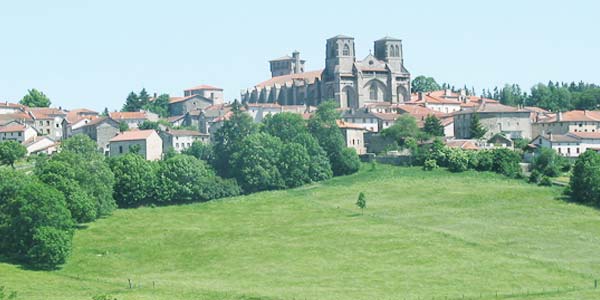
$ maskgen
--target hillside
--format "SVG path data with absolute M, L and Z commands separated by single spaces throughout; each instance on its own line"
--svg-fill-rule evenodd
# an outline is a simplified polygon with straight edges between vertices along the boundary
M 424 172 L 419 169 L 378 166 L 376 171 L 363 170 L 358 174 L 288 191 L 269 192 L 193 205 L 121 210 L 78 231 L 75 236 L 73 255 L 61 270 L 53 272 L 26 271 L 17 266 L 0 263 L 0 285 L 19 292 L 19 299 L 89 299 L 96 294 L 109 293 L 121 300 L 146 299 L 431 299 L 471 297 L 489 299 L 513 293 L 512 299 L 585 299 L 600 298 L 600 290 L 593 290 L 594 278 L 600 278 L 600 212 L 594 209 L 560 201 L 560 189 L 538 187 L 490 173 L 468 172 L 454 175 L 445 171 Z M 354 204 L 360 190 L 367 195 L 367 208 L 362 216 Z M 128 289 L 128 279 L 133 280 L 134 288 Z

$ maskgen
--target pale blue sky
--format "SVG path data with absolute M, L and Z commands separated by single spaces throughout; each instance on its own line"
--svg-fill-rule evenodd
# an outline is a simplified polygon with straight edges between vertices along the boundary
M 130 90 L 138 91 L 143 87 L 152 92 L 181 95 L 183 89 L 202 83 L 224 87 L 228 101 L 239 97 L 240 90 L 269 78 L 268 60 L 299 50 L 307 63 L 307 69 L 320 69 L 324 66 L 325 39 L 338 34 L 355 36 L 357 53 L 360 59 L 368 54 L 374 40 L 388 35 L 403 39 L 405 64 L 413 76 L 424 74 L 435 77 L 439 82 L 475 86 L 478 93 L 484 88 L 514 81 L 527 88 L 538 82 L 551 80 L 600 82 L 600 1 L 507 1 L 322 1 L 147 1 L 86 0 L 20 1 L 0 0 L 0 101 L 18 101 L 29 88 L 37 88 L 49 95 L 55 106 L 119 109 Z

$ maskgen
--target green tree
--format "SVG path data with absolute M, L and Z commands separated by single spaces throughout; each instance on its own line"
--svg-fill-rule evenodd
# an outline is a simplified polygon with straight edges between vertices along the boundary
M 141 109 L 145 107 L 149 104 L 150 97 L 145 88 L 143 88 L 140 92 L 138 96 L 139 109 Z
M 285 143 L 281 150 L 281 158 L 278 163 L 278 168 L 287 188 L 297 187 L 310 182 L 311 180 L 309 170 L 310 161 L 311 159 L 305 147 L 300 144 L 294 143 Z
M 262 127 L 262 131 L 273 136 L 279 137 L 282 141 L 287 142 L 291 141 L 297 136 L 301 134 L 308 133 L 307 122 L 298 114 L 288 112 L 284 112 L 273 115 L 268 115 L 263 121 L 264 126 Z
M 122 109 L 123 112 L 134 112 L 139 111 L 142 107 L 141 103 L 137 94 L 132 91 L 128 96 L 124 105 Z
M 521 156 L 516 152 L 512 150 L 504 148 L 499 149 L 495 149 L 491 151 L 493 154 L 493 160 L 492 171 L 502 174 L 509 177 L 516 178 L 520 177 L 522 172 L 520 164 L 521 160 Z
M 145 160 L 142 156 L 130 153 L 125 155 L 114 158 L 110 160 L 110 167 L 115 177 L 115 181 L 113 194 L 117 204 L 120 207 L 134 207 L 153 202 L 158 181 L 157 177 L 158 167 L 153 165 L 156 163 Z
M 18 142 L 14 141 L 5 141 L 0 143 L 0 161 L 2 164 L 9 165 L 14 169 L 15 168 L 14 164 L 19 160 L 25 157 L 27 153 L 27 149 L 22 145 Z
M 98 152 L 97 150 L 97 146 L 96 142 L 86 135 L 82 134 L 77 134 L 65 140 L 61 143 L 61 150 L 70 152 L 78 155 L 85 156 L 97 156 Z
M 23 97 L 20 101 L 19 103 L 26 106 L 31 107 L 48 107 L 52 104 L 51 103 L 50 99 L 42 92 L 36 89 L 30 89 L 32 90 L 28 90 L 28 94 Z
M 42 183 L 34 177 L 14 171 L 0 172 L 0 252 L 6 256 L 36 268 L 47 269 L 56 267 L 64 262 L 68 254 L 73 231 L 72 230 L 73 224 L 63 196 L 60 192 Z
M 304 146 L 310 158 L 311 158 L 308 164 L 309 169 L 308 173 L 311 181 L 316 182 L 324 180 L 330 179 L 333 175 L 332 167 L 326 152 L 322 148 L 314 137 L 308 133 L 301 133 L 293 138 L 291 142 L 300 144 Z
M 208 162 L 212 161 L 214 157 L 214 153 L 212 145 L 199 141 L 194 141 L 190 147 L 182 151 L 182 154 L 189 155 L 201 160 Z
M 420 137 L 421 132 L 417 124 L 415 117 L 408 114 L 402 114 L 396 121 L 393 125 L 387 128 L 382 131 L 382 136 L 390 138 L 397 142 L 401 145 L 404 145 L 405 140 L 408 138 L 416 138 Z
M 470 129 L 471 138 L 478 139 L 480 139 L 484 137 L 487 132 L 487 129 L 480 123 L 480 119 L 478 114 L 474 113 L 472 116 L 471 120 Z
M 537 155 L 534 160 L 532 164 L 532 169 L 538 171 L 541 175 L 551 177 L 556 177 L 560 175 L 561 166 L 566 163 L 563 158 L 556 153 L 553 149 L 549 148 L 542 148 Z
M 124 132 L 129 130 L 129 125 L 125 122 L 121 121 L 119 124 L 119 130 L 120 132 Z
M 570 195 L 573 201 L 596 206 L 600 205 L 600 154 L 599 154 L 591 150 L 589 150 L 579 156 L 575 162 L 570 180 L 570 183 L 567 191 Z
M 362 192 L 360 192 L 356 203 L 356 206 L 360 208 L 361 210 L 361 214 L 364 214 L 364 208 L 366 208 L 366 197 L 364 193 Z
M 205 201 L 216 198 L 215 190 L 213 186 L 223 182 L 218 180 L 213 170 L 204 162 L 188 155 L 178 155 L 161 162 L 157 177 L 158 182 L 156 199 L 157 203 L 183 203 L 199 201 Z
M 432 136 L 444 136 L 444 127 L 441 123 L 441 122 L 435 115 L 431 114 L 426 117 L 425 121 L 424 128 L 423 127 L 424 132 Z
M 169 117 L 169 112 L 168 107 L 170 96 L 167 94 L 161 94 L 161 95 L 146 104 L 143 108 L 144 109 L 157 114 L 162 118 L 166 118 Z
M 245 193 L 249 193 L 267 190 L 281 189 L 285 187 L 285 182 L 279 170 L 279 167 L 283 145 L 280 139 L 264 133 L 256 133 L 245 138 L 242 142 L 238 151 L 234 153 L 231 165 L 236 179 L 241 186 Z
M 430 77 L 422 76 L 422 75 L 414 78 L 411 84 L 412 85 L 411 89 L 413 93 L 422 92 L 428 92 L 432 91 L 441 90 L 442 89 L 438 83 L 436 82 L 434 78 Z
M 463 150 L 461 149 L 450 149 L 448 157 L 448 169 L 452 172 L 463 172 L 468 170 L 469 164 L 469 157 L 467 153 Z
M 214 148 L 214 159 L 212 163 L 215 169 L 219 175 L 228 178 L 233 176 L 232 170 L 230 164 L 233 154 L 239 151 L 242 141 L 248 136 L 256 132 L 257 132 L 257 127 L 250 116 L 242 111 L 240 105 L 237 101 L 232 104 L 232 115 L 228 120 L 224 121 L 222 126 L 215 133 L 213 150 Z
M 151 130 L 160 131 L 160 129 L 159 122 L 150 121 L 148 120 L 144 120 L 139 126 L 138 128 L 141 130 Z

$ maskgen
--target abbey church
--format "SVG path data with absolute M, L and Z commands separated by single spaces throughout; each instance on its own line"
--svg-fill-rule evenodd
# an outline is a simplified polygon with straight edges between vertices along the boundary
M 241 98 L 244 103 L 277 103 L 281 105 L 308 105 L 315 106 L 324 101 L 333 99 L 338 102 L 341 108 L 358 108 L 366 105 L 380 102 L 395 103 L 402 103 L 410 101 L 410 72 L 404 67 L 402 45 L 402 41 L 398 39 L 387 37 L 374 42 L 374 54 L 370 54 L 362 60 L 356 59 L 354 38 L 341 35 L 326 40 L 326 54 L 325 69 L 314 71 L 304 71 L 305 61 L 301 59 L 299 52 L 294 52 L 291 57 L 287 56 L 269 61 L 272 78 L 242 92 Z

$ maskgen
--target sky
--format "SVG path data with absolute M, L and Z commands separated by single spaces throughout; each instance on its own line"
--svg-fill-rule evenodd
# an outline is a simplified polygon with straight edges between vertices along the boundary
M 160 1 L 86 0 L 20 1 L 0 0 L 0 101 L 18 102 L 31 88 L 39 89 L 49 96 L 54 106 L 66 108 L 88 107 L 99 111 L 107 107 L 111 110 L 120 109 L 129 92 L 146 88 L 150 93 L 182 95 L 184 89 L 202 84 L 224 87 L 226 99 L 231 100 L 241 97 L 239 92 L 271 77 L 267 61 L 298 50 L 307 61 L 306 70 L 321 69 L 324 65 L 326 39 L 339 34 L 354 36 L 358 60 L 368 55 L 374 41 L 385 36 L 403 39 L 404 61 L 413 78 L 419 75 L 433 76 L 439 83 L 447 82 L 457 86 L 475 87 L 477 94 L 483 89 L 515 82 L 527 89 L 539 82 L 558 81 L 581 81 L 600 83 L 600 17 L 600 1 L 588 0 L 556 1 L 550 0 L 456 1 L 330 1 L 229 1 Z

